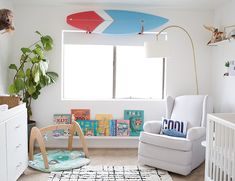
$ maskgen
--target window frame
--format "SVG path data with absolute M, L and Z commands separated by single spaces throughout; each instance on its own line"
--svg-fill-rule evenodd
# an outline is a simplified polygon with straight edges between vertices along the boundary
M 117 50 L 116 52 L 117 47 L 116 45 L 112 45 L 113 47 L 113 81 L 112 94 L 112 98 L 108 99 L 80 99 L 82 101 L 126 101 L 130 100 L 133 101 L 137 101 L 144 100 L 149 101 L 164 100 L 165 96 L 166 84 L 166 58 L 162 58 L 162 64 L 163 62 L 162 69 L 163 67 L 162 74 L 162 94 L 161 98 L 130 98 L 116 98 L 116 82 L 117 70 L 116 72 L 117 64 Z M 62 80 L 61 87 L 61 100 L 68 101 L 68 100 L 73 101 L 78 101 L 79 99 L 73 99 L 65 98 L 64 95 L 64 58 L 65 60 L 64 53 L 64 33 L 67 32 L 78 32 L 78 31 L 72 31 L 64 30 L 62 31 L 61 48 L 61 71 Z M 80 31 L 79 32 L 83 32 L 84 31 Z

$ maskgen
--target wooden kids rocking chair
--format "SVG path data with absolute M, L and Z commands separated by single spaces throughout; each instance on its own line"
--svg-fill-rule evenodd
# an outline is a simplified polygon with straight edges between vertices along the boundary
M 69 130 L 68 143 L 68 150 L 71 151 L 72 151 L 73 141 L 73 137 L 75 132 L 77 132 L 80 140 L 83 151 L 85 155 L 85 159 L 89 157 L 88 150 L 85 140 L 85 138 L 80 126 L 76 121 L 72 121 L 72 123 L 70 124 L 65 124 L 51 125 L 40 129 L 36 127 L 33 127 L 31 133 L 29 147 L 29 160 L 32 161 L 34 160 L 34 144 L 37 140 L 40 150 L 43 160 L 45 169 L 49 169 L 48 159 L 47 154 L 46 147 L 44 141 L 43 135 L 47 133 L 49 131 L 53 131 L 58 129 L 62 129 L 66 130 L 67 129 Z

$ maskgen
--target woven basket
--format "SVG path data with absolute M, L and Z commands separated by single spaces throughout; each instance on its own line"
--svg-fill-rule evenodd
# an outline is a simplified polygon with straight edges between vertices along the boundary
M 20 104 L 21 104 L 20 98 L 15 96 L 0 96 L 0 105 L 3 104 L 7 104 L 9 108 L 15 107 L 16 106 Z

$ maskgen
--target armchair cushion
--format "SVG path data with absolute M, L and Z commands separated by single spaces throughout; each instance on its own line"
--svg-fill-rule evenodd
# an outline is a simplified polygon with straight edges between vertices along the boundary
M 191 151 L 192 147 L 192 143 L 190 140 L 183 138 L 173 137 L 165 136 L 167 135 L 154 134 L 146 132 L 141 132 L 140 136 L 140 140 L 141 142 L 160 147 L 167 148 L 174 150 L 189 151 Z
M 202 127 L 195 127 L 188 129 L 187 137 L 185 137 L 191 141 L 199 139 L 206 136 L 206 128 Z
M 170 119 L 162 118 L 162 128 L 161 133 L 165 135 L 177 137 L 184 137 L 184 138 L 186 137 L 187 127 L 187 122 L 185 121 L 178 120 L 174 120 Z
M 160 121 L 147 121 L 146 123 L 145 121 L 143 128 L 145 132 L 156 134 L 159 134 L 161 130 L 162 122 Z
M 182 96 L 176 97 L 174 101 L 174 105 L 171 116 L 170 118 L 174 120 L 187 120 L 188 122 L 188 128 L 194 127 L 201 126 L 203 114 L 205 114 L 205 110 L 204 112 L 203 107 L 205 96 L 203 95 L 196 95 L 198 96 L 192 95 L 188 95 L 186 96 Z

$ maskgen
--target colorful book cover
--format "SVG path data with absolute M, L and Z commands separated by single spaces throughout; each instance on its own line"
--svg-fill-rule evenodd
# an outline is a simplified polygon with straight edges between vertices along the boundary
M 97 120 L 76 120 L 80 126 L 83 132 L 84 136 L 97 136 Z
M 116 135 L 119 136 L 129 136 L 130 128 L 130 121 L 128 120 L 116 120 Z
M 116 120 L 110 120 L 110 127 L 109 125 L 110 129 L 110 136 L 116 136 L 117 135 L 116 132 Z
M 90 110 L 88 109 L 71 109 L 71 115 L 74 115 L 74 119 L 77 120 L 90 120 Z
M 130 136 L 139 136 L 141 131 L 143 131 L 144 117 L 144 111 L 142 110 L 125 110 L 124 113 L 124 119 L 126 120 L 130 120 Z
M 110 136 L 110 120 L 112 120 L 112 114 L 96 114 L 96 120 L 98 120 L 97 136 Z
M 54 118 L 53 120 L 54 124 L 70 124 L 71 122 L 71 115 L 69 114 L 54 114 L 53 118 Z M 53 136 L 55 137 L 64 136 L 68 134 L 68 130 L 60 129 L 55 130 L 53 132 Z

